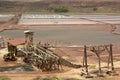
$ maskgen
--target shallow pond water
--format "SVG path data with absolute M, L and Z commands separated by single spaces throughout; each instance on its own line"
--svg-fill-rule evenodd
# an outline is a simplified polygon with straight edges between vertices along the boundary
M 64 29 L 44 30 L 35 29 L 32 31 L 36 32 L 34 34 L 34 38 L 35 40 L 46 41 L 55 41 L 60 43 L 64 45 L 64 44 L 73 45 L 83 45 L 88 44 L 86 45 L 102 44 L 120 44 L 120 35 L 116 35 L 109 32 L 101 31 L 87 31 L 77 30 L 67 29 L 69 30 Z M 24 38 L 24 30 L 7 30 L 2 32 L 1 31 L 0 35 L 3 35 L 10 38 L 16 38 L 14 37 Z

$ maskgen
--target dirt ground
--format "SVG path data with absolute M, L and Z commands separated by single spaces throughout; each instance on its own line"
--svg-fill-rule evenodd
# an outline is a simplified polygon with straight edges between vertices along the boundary
M 82 71 L 80 70 L 85 68 L 73 69 L 75 68 L 64 67 L 64 69 L 60 71 L 50 72 L 32 71 L 34 72 L 20 72 L 16 73 L 8 72 L 0 72 L 0 76 L 5 76 L 9 77 L 13 80 L 25 80 L 23 79 L 28 80 L 32 80 L 32 79 L 37 77 L 39 76 L 43 77 L 47 77 L 56 75 L 62 80 L 64 78 L 75 78 L 79 80 L 82 79 L 84 80 L 85 78 L 80 76 L 81 72 Z M 55 52 L 60 56 L 65 59 L 73 63 L 80 64 L 82 65 L 83 61 L 84 50 L 83 47 L 62 47 L 58 48 L 53 48 L 51 49 L 55 51 L 53 52 Z M 98 70 L 98 59 L 95 54 L 90 51 L 88 51 L 88 59 L 89 71 L 94 70 L 94 69 Z M 117 73 L 120 73 L 120 53 L 119 55 L 120 51 L 120 46 L 113 46 L 113 51 L 114 63 L 115 69 Z M 18 63 L 20 61 L 14 62 L 7 62 L 7 63 L 3 61 L 2 56 L 1 56 L 0 61 L 0 67 L 15 66 L 17 66 L 22 64 Z M 107 66 L 107 61 L 108 55 L 107 51 L 106 51 L 101 54 L 102 66 L 102 70 L 106 70 L 108 68 L 104 69 L 106 68 L 103 68 Z M 107 80 L 105 79 L 119 80 L 120 78 L 120 76 L 116 76 L 110 77 L 112 76 L 107 76 L 103 78 L 95 78 L 91 80 Z M 0 55 L 4 55 L 3 54 L 2 52 Z
M 0 32 L 5 30 L 9 30 L 22 29 L 20 30 L 24 29 L 27 29 L 28 27 L 24 25 L 17 25 L 17 24 L 12 21 L 14 20 L 11 20 L 7 22 L 1 22 L 0 25 Z

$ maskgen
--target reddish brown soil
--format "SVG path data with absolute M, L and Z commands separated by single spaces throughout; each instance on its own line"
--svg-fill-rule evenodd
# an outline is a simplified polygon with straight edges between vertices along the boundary
M 50 76 L 57 75 L 60 77 L 70 77 L 74 74 L 73 78 L 75 75 L 78 79 L 79 78 L 81 77 L 76 74 L 79 74 L 79 70 L 81 69 L 76 69 L 65 67 L 64 66 L 64 70 L 60 71 L 50 72 L 44 72 L 38 71 L 32 72 L 16 73 L 0 73 L 0 76 L 7 76 L 11 78 L 13 80 L 24 80 L 25 77 L 27 79 L 25 80 L 30 80 L 38 76 L 46 77 Z M 66 59 L 71 62 L 74 63 L 78 64 L 82 64 L 83 60 L 84 51 L 83 47 L 60 47 L 62 48 L 51 49 L 55 51 L 54 52 L 58 53 L 57 54 L 65 59 Z M 120 53 L 119 55 L 120 51 L 120 46 L 113 46 L 113 52 L 114 60 L 114 64 L 116 64 L 118 62 L 120 62 Z M 98 64 L 98 59 L 95 54 L 89 51 L 88 52 L 88 63 L 90 64 L 94 64 L 94 65 Z M 11 66 L 20 65 L 15 62 L 9 62 L 7 63 L 2 61 L 4 60 L 1 60 L 0 63 L 0 67 L 6 66 L 10 66 L 13 65 Z M 107 65 L 106 61 L 107 62 L 108 55 L 107 51 L 103 52 L 101 55 L 102 63 L 106 63 Z M 116 69 L 116 70 L 119 74 L 120 70 L 120 64 L 117 64 L 118 65 L 114 65 Z M 116 80 L 120 79 L 120 77 L 118 76 L 114 76 L 116 77 L 111 77 L 111 79 Z M 109 79 L 109 77 L 105 77 L 107 78 L 103 78 L 105 79 Z M 98 78 L 94 80 L 99 80 Z

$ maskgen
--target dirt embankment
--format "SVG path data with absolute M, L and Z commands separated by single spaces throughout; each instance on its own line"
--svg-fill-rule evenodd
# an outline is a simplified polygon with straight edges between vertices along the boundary
M 15 30 L 20 29 L 18 30 L 23 30 L 27 29 L 27 26 L 23 25 L 17 25 L 13 24 L 15 25 L 0 25 L 0 32 L 6 30 Z
M 69 24 L 65 25 L 63 24 L 59 24 L 61 25 L 45 25 L 33 26 L 29 26 L 29 29 L 33 29 L 46 30 L 52 30 L 56 29 L 54 30 L 59 29 L 69 30 L 73 30 L 86 31 L 103 31 L 107 32 L 105 31 L 109 32 L 113 32 L 116 28 L 114 25 L 106 24 L 71 24 L 73 25 Z
M 10 20 L 3 22 L 0 23 L 0 32 L 6 30 L 20 29 L 27 29 L 28 27 L 24 25 L 18 25 L 19 20 L 21 16 L 15 16 L 10 19 Z

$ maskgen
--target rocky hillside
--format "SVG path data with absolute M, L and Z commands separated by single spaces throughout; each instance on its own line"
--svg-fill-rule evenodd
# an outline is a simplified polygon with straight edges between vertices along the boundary
M 42 13 L 40 12 L 45 13 L 43 12 L 47 13 L 51 13 L 51 12 L 53 13 L 55 8 L 63 7 L 69 11 L 67 12 L 76 13 L 120 13 L 120 0 L 0 0 L 0 13 L 4 13 L 8 12 L 6 13 L 12 12 L 19 13 L 23 12 L 22 13 L 28 12 L 26 13 Z

